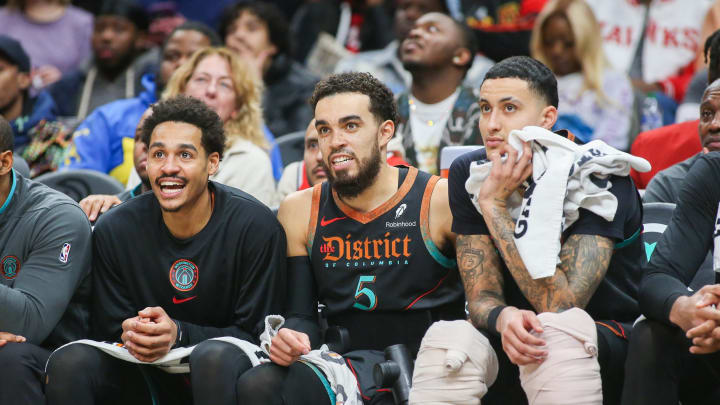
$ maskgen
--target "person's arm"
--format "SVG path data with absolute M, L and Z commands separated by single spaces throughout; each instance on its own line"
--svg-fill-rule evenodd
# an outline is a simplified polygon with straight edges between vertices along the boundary
M 30 343 L 39 344 L 46 339 L 61 318 L 83 276 L 89 271 L 91 254 L 91 230 L 88 220 L 79 208 L 70 204 L 63 204 L 52 208 L 40 216 L 36 225 L 24 231 L 33 233 L 28 237 L 32 239 L 29 256 L 21 266 L 13 286 L 0 285 L 0 306 L 2 313 L 0 320 L 0 331 L 25 336 Z M 63 253 L 64 249 L 68 251 L 67 258 Z
M 73 134 L 73 141 L 70 147 L 70 151 L 59 169 L 89 169 L 99 171 L 105 173 L 109 173 L 110 169 L 110 147 L 108 137 L 112 130 L 102 107 L 92 113 L 81 123 Z
M 318 297 L 310 260 L 307 249 L 307 235 L 313 188 L 290 194 L 281 204 L 278 213 L 278 219 L 285 230 L 287 237 L 288 279 L 294 282 L 289 284 L 287 303 L 288 301 L 286 325 L 272 341 L 270 352 L 271 360 L 280 365 L 287 366 L 293 363 L 303 354 L 307 354 L 315 342 L 319 340 L 319 326 L 317 322 L 317 309 Z
M 646 268 L 639 294 L 639 302 L 642 313 L 649 318 L 673 325 L 681 326 L 679 321 L 674 321 L 671 313 L 673 309 L 681 309 L 677 305 L 680 298 L 693 294 L 687 288 L 713 244 L 713 236 L 720 197 L 720 190 L 715 182 L 720 175 L 720 157 L 716 152 L 699 157 L 686 176 L 685 183 L 679 194 L 679 200 L 670 223 L 660 239 Z
M 523 294 L 538 312 L 557 312 L 575 307 L 585 308 L 607 271 L 614 247 L 611 239 L 603 236 L 575 234 L 570 236 L 563 244 L 559 256 L 561 261 L 552 277 L 533 279 L 528 272 L 514 242 L 515 223 L 510 216 L 506 205 L 508 197 L 532 172 L 530 147 L 525 143 L 523 155 L 517 163 L 517 152 L 512 146 L 506 146 L 504 151 L 508 156 L 505 162 L 501 161 L 498 153 L 490 157 L 493 164 L 491 172 L 478 194 L 478 202 L 492 237 L 509 271 Z
M 545 345 L 543 341 L 529 333 L 530 329 L 542 333 L 539 321 L 534 313 L 511 306 L 507 306 L 503 292 L 504 279 L 501 270 L 502 264 L 490 236 L 485 220 L 473 205 L 465 188 L 465 183 L 469 175 L 470 160 L 462 156 L 453 162 L 449 171 L 448 190 L 451 213 L 452 231 L 457 233 L 456 246 L 457 263 L 466 294 L 471 323 L 477 328 L 487 330 L 492 334 L 501 336 L 504 350 L 514 364 L 527 364 L 540 361 L 547 353 L 537 347 Z
M 672 203 L 676 203 L 676 199 L 672 192 L 672 186 L 671 181 L 673 181 L 672 177 L 668 176 L 666 171 L 660 171 L 649 182 L 643 196 L 643 203 L 659 202 Z

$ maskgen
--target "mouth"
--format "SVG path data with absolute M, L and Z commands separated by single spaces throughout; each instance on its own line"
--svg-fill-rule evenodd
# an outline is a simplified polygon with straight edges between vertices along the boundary
M 504 140 L 502 137 L 492 136 L 486 138 L 485 144 L 486 148 L 493 148 L 501 146 L 503 144 Z
M 181 194 L 184 189 L 186 185 L 185 182 L 179 179 L 162 179 L 156 182 L 160 189 L 160 193 L 162 197 L 166 199 L 170 199 L 176 197 Z
M 330 161 L 331 166 L 334 171 L 343 170 L 347 169 L 351 165 L 354 160 L 352 156 L 345 154 L 339 154 L 331 156 Z
M 408 53 L 417 50 L 421 49 L 422 47 L 417 41 L 413 40 L 406 40 L 403 44 L 402 49 L 403 53 Z
M 102 49 L 97 52 L 98 59 L 111 59 L 115 56 L 114 52 L 110 49 Z
M 327 177 L 325 170 L 320 166 L 318 166 L 318 167 L 313 170 L 312 169 L 312 174 L 317 177 Z

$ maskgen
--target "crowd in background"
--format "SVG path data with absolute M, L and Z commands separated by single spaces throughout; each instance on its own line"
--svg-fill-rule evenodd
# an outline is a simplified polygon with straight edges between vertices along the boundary
M 477 89 L 487 69 L 494 63 L 512 55 L 529 55 L 548 65 L 557 76 L 560 100 L 557 128 L 568 129 L 583 142 L 599 139 L 620 150 L 629 150 L 655 163 L 651 174 L 632 173 L 639 188 L 645 188 L 654 173 L 700 151 L 697 135 L 690 137 L 684 155 L 667 162 L 644 143 L 647 136 L 637 134 L 662 128 L 666 140 L 697 127 L 698 108 L 707 80 L 706 56 L 712 41 L 704 42 L 720 25 L 720 2 L 707 0 L 689 2 L 638 0 L 397 0 L 215 1 L 208 3 L 196 1 L 119 0 L 115 1 L 9 0 L 0 8 L 2 88 L 0 112 L 14 127 L 16 154 L 27 160 L 33 177 L 57 170 L 90 169 L 109 174 L 131 190 L 142 182 L 133 160 L 135 128 L 145 108 L 162 98 L 184 93 L 203 100 L 221 116 L 228 133 L 228 152 L 214 180 L 243 189 L 270 206 L 277 206 L 286 193 L 276 188 L 286 166 L 276 142 L 286 136 L 305 132 L 313 114 L 306 102 L 318 80 L 334 72 L 367 71 L 377 77 L 395 93 L 400 113 L 399 129 L 389 151 L 390 158 L 438 174 L 440 150 L 446 146 L 479 144 Z M 311 185 L 308 160 L 281 181 L 292 189 Z M 449 15 L 456 26 L 434 19 L 418 25 L 419 18 L 431 12 Z

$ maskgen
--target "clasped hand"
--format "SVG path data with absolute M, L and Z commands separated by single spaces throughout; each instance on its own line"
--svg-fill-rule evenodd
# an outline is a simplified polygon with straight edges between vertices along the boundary
M 125 347 L 132 356 L 141 361 L 146 362 L 152 362 L 161 358 L 167 354 L 171 349 L 175 342 L 177 337 L 177 325 L 166 313 L 161 307 L 149 307 L 138 312 L 138 316 L 127 319 L 122 323 L 122 328 L 123 332 L 121 336 L 122 341 Z

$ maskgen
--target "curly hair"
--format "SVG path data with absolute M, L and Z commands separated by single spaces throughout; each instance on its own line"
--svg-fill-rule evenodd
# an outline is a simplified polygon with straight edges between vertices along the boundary
M 349 72 L 331 75 L 318 83 L 315 88 L 310 103 L 314 112 L 318 102 L 323 98 L 342 93 L 360 93 L 368 96 L 370 100 L 369 110 L 380 124 L 388 119 L 397 125 L 398 117 L 398 113 L 393 94 L 385 85 L 369 73 L 361 72 Z
M 208 47 L 195 52 L 192 57 L 175 71 L 171 77 L 162 95 L 163 99 L 183 94 L 190 79 L 200 62 L 207 57 L 217 55 L 228 61 L 230 67 L 232 79 L 236 96 L 236 116 L 225 122 L 226 140 L 228 149 L 239 137 L 245 139 L 267 151 L 270 147 L 264 135 L 262 127 L 262 121 L 261 98 L 263 90 L 262 85 L 242 60 L 231 51 L 223 47 Z
M 145 119 L 141 127 L 141 137 L 143 142 L 149 146 L 152 133 L 157 126 L 165 122 L 181 122 L 190 124 L 200 129 L 202 133 L 201 142 L 208 156 L 217 151 L 222 159 L 225 148 L 225 135 L 222 122 L 219 116 L 202 101 L 188 96 L 179 95 L 160 101 L 152 106 L 152 114 Z
M 219 28 L 219 32 L 222 39 L 225 40 L 228 34 L 233 32 L 235 23 L 241 16 L 244 12 L 248 12 L 257 17 L 266 24 L 270 42 L 277 48 L 278 54 L 289 54 L 291 50 L 290 25 L 281 10 L 277 8 L 274 4 L 257 1 L 252 1 L 248 2 L 239 2 L 226 8 L 221 17 Z

